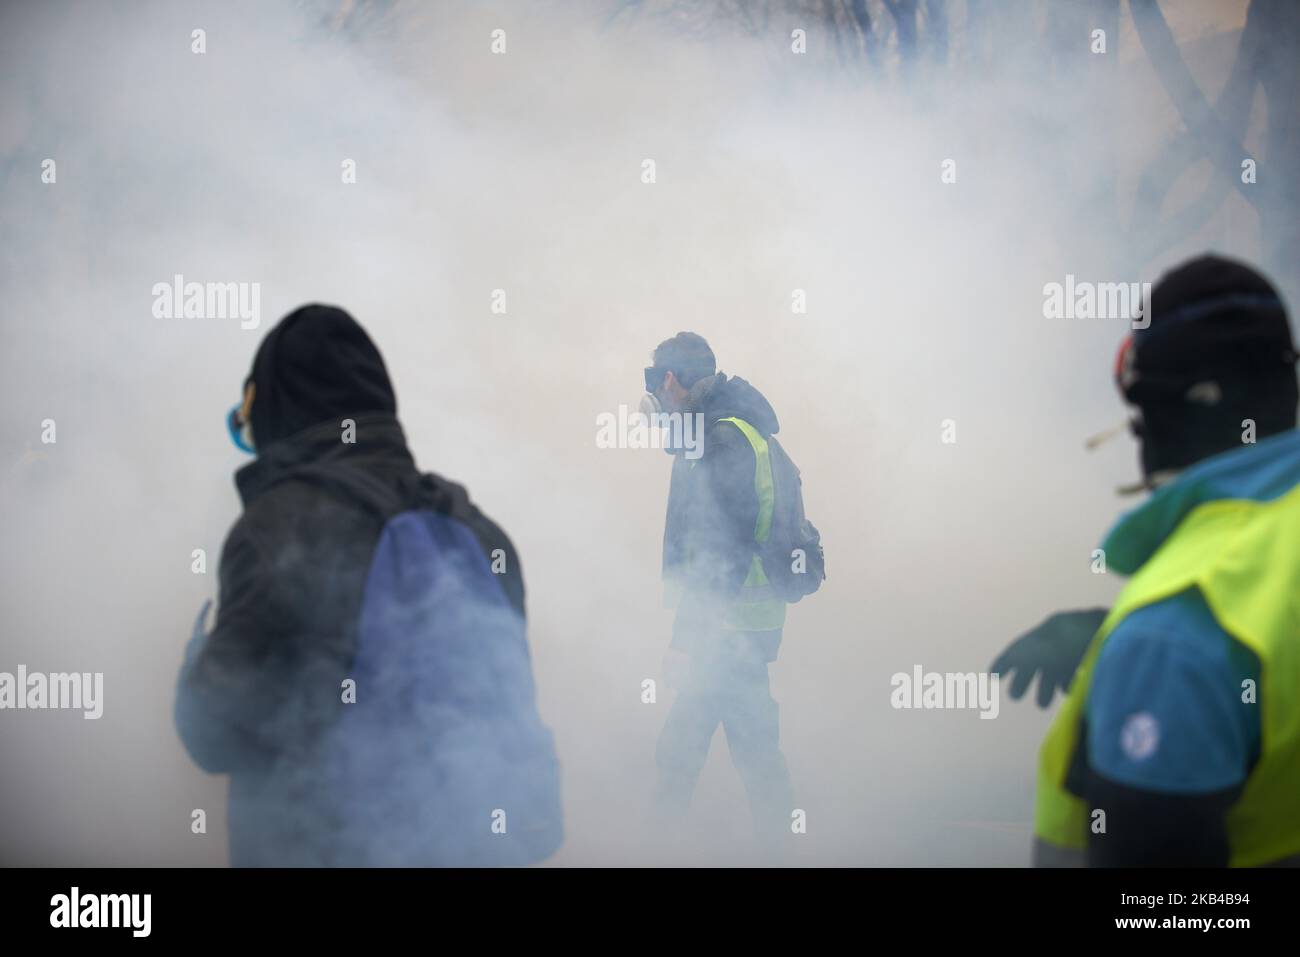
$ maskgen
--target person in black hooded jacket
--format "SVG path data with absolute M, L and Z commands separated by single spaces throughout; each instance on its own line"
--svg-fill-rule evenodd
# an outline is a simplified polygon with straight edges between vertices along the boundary
M 545 856 L 559 841 L 558 807 L 550 735 L 536 720 L 534 691 L 524 633 L 524 588 L 519 560 L 507 535 L 471 503 L 464 488 L 417 469 L 396 416 L 395 396 L 380 353 L 359 324 L 339 308 L 311 304 L 292 312 L 267 334 L 256 355 L 241 408 L 231 413 L 232 436 L 258 458 L 235 474 L 244 510 L 225 541 L 220 562 L 219 611 L 213 632 L 204 634 L 207 605 L 200 615 L 179 676 L 174 716 L 183 744 L 204 771 L 229 774 L 230 863 L 236 866 L 485 863 L 483 856 L 419 837 L 445 830 L 454 798 L 445 788 L 456 769 L 425 767 L 436 739 L 454 725 L 470 735 L 493 721 L 527 729 L 497 763 L 540 768 L 533 818 L 545 820 L 532 857 Z M 445 548 L 398 518 L 409 514 L 436 516 Z M 378 636 L 368 664 L 358 652 L 364 631 Z M 417 578 L 412 589 L 387 555 Z M 478 758 L 501 742 L 478 739 Z
M 668 681 L 678 692 L 657 745 L 658 778 L 654 802 L 659 820 L 669 822 L 685 813 L 719 722 L 724 726 L 732 759 L 745 783 L 757 836 L 767 845 L 787 831 L 794 799 L 787 767 L 779 746 L 779 709 L 770 692 L 768 665 L 776 659 L 783 632 L 786 605 L 762 589 L 761 562 L 756 561 L 756 533 L 763 507 L 756 486 L 757 452 L 737 418 L 765 441 L 779 430 L 778 418 L 766 398 L 746 380 L 717 372 L 714 355 L 704 338 L 686 331 L 658 345 L 646 374 L 651 404 L 664 412 L 696 416 L 703 433 L 697 458 L 684 449 L 675 449 L 663 545 L 663 574 L 670 600 L 676 602 L 673 636 L 665 667 Z

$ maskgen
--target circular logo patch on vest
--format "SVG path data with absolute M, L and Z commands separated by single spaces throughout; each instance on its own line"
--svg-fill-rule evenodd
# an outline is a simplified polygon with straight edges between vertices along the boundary
M 1135 762 L 1143 761 L 1152 756 L 1158 747 L 1160 733 L 1159 724 L 1149 712 L 1137 712 L 1127 718 L 1121 730 L 1120 739 L 1121 748 L 1126 757 Z

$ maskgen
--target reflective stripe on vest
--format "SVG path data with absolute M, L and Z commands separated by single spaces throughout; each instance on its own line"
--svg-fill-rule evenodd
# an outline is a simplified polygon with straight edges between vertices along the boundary
M 786 603 L 774 596 L 763 567 L 760 556 L 757 551 L 752 556 L 750 568 L 743 585 L 741 595 L 728 609 L 725 624 L 728 629 L 743 631 L 768 631 L 783 627 L 786 614 Z M 754 485 L 759 505 L 754 534 L 755 542 L 761 544 L 767 541 L 770 534 L 775 504 L 773 475 L 767 440 L 747 422 L 737 417 L 727 417 L 717 420 L 734 424 L 747 439 L 755 454 L 755 476 Z
M 1173 533 L 1131 579 L 1106 618 L 1081 662 L 1069 692 L 1040 750 L 1034 832 L 1039 839 L 1063 849 L 1084 850 L 1091 816 L 1084 802 L 1066 788 L 1065 781 L 1079 745 L 1086 700 L 1099 651 L 1116 625 L 1137 609 L 1174 596 L 1192 587 L 1198 588 L 1224 632 L 1254 652 L 1260 663 L 1259 706 L 1262 750 L 1238 801 L 1228 811 L 1225 819 L 1231 866 L 1253 866 L 1277 863 L 1300 852 L 1300 632 L 1300 486 L 1271 501 L 1220 498 L 1190 510 Z

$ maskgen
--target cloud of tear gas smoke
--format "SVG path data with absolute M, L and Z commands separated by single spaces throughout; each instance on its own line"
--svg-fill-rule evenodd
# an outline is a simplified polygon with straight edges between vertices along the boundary
M 1141 170 L 1179 126 L 1156 77 L 1124 25 L 1105 61 L 1039 74 L 1041 51 L 1008 42 L 995 69 L 918 67 L 911 80 L 850 75 L 826 57 L 791 53 L 790 30 L 803 26 L 814 55 L 828 33 L 791 13 L 759 35 L 720 18 L 692 34 L 671 15 L 609 16 L 609 5 L 454 5 L 72 4 L 7 5 L 0 14 L 0 233 L 5 343 L 1 670 L 104 672 L 103 714 L 0 712 L 0 862 L 31 864 L 224 864 L 225 783 L 192 767 L 170 723 L 174 679 L 195 610 L 215 592 L 216 556 L 239 507 L 229 475 L 242 462 L 223 429 L 259 339 L 277 318 L 306 300 L 339 303 L 366 325 L 387 359 L 419 465 L 462 482 L 519 547 L 528 588 L 529 631 L 540 704 L 562 759 L 567 839 L 554 864 L 732 863 L 748 861 L 748 808 L 719 733 L 680 848 L 648 840 L 643 827 L 669 693 L 643 704 L 642 679 L 658 676 L 671 625 L 658 576 L 669 461 L 661 451 L 598 447 L 596 417 L 636 401 L 654 344 L 684 328 L 706 336 L 726 373 L 744 375 L 772 400 L 826 548 L 829 578 L 820 593 L 792 608 L 771 685 L 781 707 L 782 743 L 808 823 L 797 864 L 1019 864 L 1027 861 L 1035 752 L 1047 718 L 1030 704 L 1005 701 L 998 715 L 891 708 L 891 675 L 981 672 L 1008 640 L 1056 608 L 1105 603 L 1118 583 L 1090 572 L 1091 552 L 1122 504 L 1111 490 L 1136 472 L 1136 449 L 1121 441 L 1090 458 L 1081 442 L 1123 414 L 1108 377 L 1124 320 L 1044 317 L 1043 286 L 1067 279 L 1135 283 L 1204 246 L 1259 260 L 1252 216 L 1234 195 L 1225 217 L 1156 256 L 1130 262 L 1115 223 Z M 219 316 L 157 318 L 152 288 L 179 275 L 201 283 L 260 283 L 260 328 Z M 1210 17 L 1183 55 L 1207 91 L 1224 83 L 1245 5 Z M 209 833 L 191 834 L 192 809 L 207 809 Z M 506 53 L 491 53 L 494 29 L 505 30 Z

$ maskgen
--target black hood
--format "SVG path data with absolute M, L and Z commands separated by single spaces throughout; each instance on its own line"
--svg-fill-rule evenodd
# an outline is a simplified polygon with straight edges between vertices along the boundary
M 752 385 L 740 377 L 729 377 L 720 372 L 696 383 L 690 390 L 687 405 L 690 410 L 703 413 L 706 421 L 710 426 L 719 419 L 733 416 L 745 420 L 766 436 L 774 434 L 780 429 L 776 414 L 767 399 Z
M 347 312 L 332 306 L 310 303 L 285 316 L 267 335 L 254 358 L 250 379 L 256 386 L 251 415 L 253 438 L 259 454 L 268 447 L 317 424 L 372 413 L 396 414 L 396 399 L 381 354 L 364 330 Z
M 396 418 L 386 413 L 368 413 L 355 416 L 355 443 L 341 442 L 339 424 L 332 420 L 325 421 L 261 450 L 254 460 L 236 472 L 235 479 L 243 503 L 247 506 L 258 496 L 282 482 L 290 480 L 304 480 L 345 491 L 353 501 L 385 515 L 394 510 L 394 495 L 403 492 L 393 480 L 396 476 L 418 478 L 413 459 L 406 445 L 404 433 Z
M 1135 331 L 1121 358 L 1116 378 L 1127 401 L 1141 408 L 1141 461 L 1145 475 L 1177 470 L 1241 445 L 1244 420 L 1254 421 L 1260 439 L 1295 428 L 1297 401 L 1296 353 L 1285 308 L 1278 293 L 1264 276 L 1242 262 L 1203 255 L 1160 277 L 1150 296 L 1150 326 Z M 1198 386 L 1210 389 L 1194 398 L 1191 389 Z

